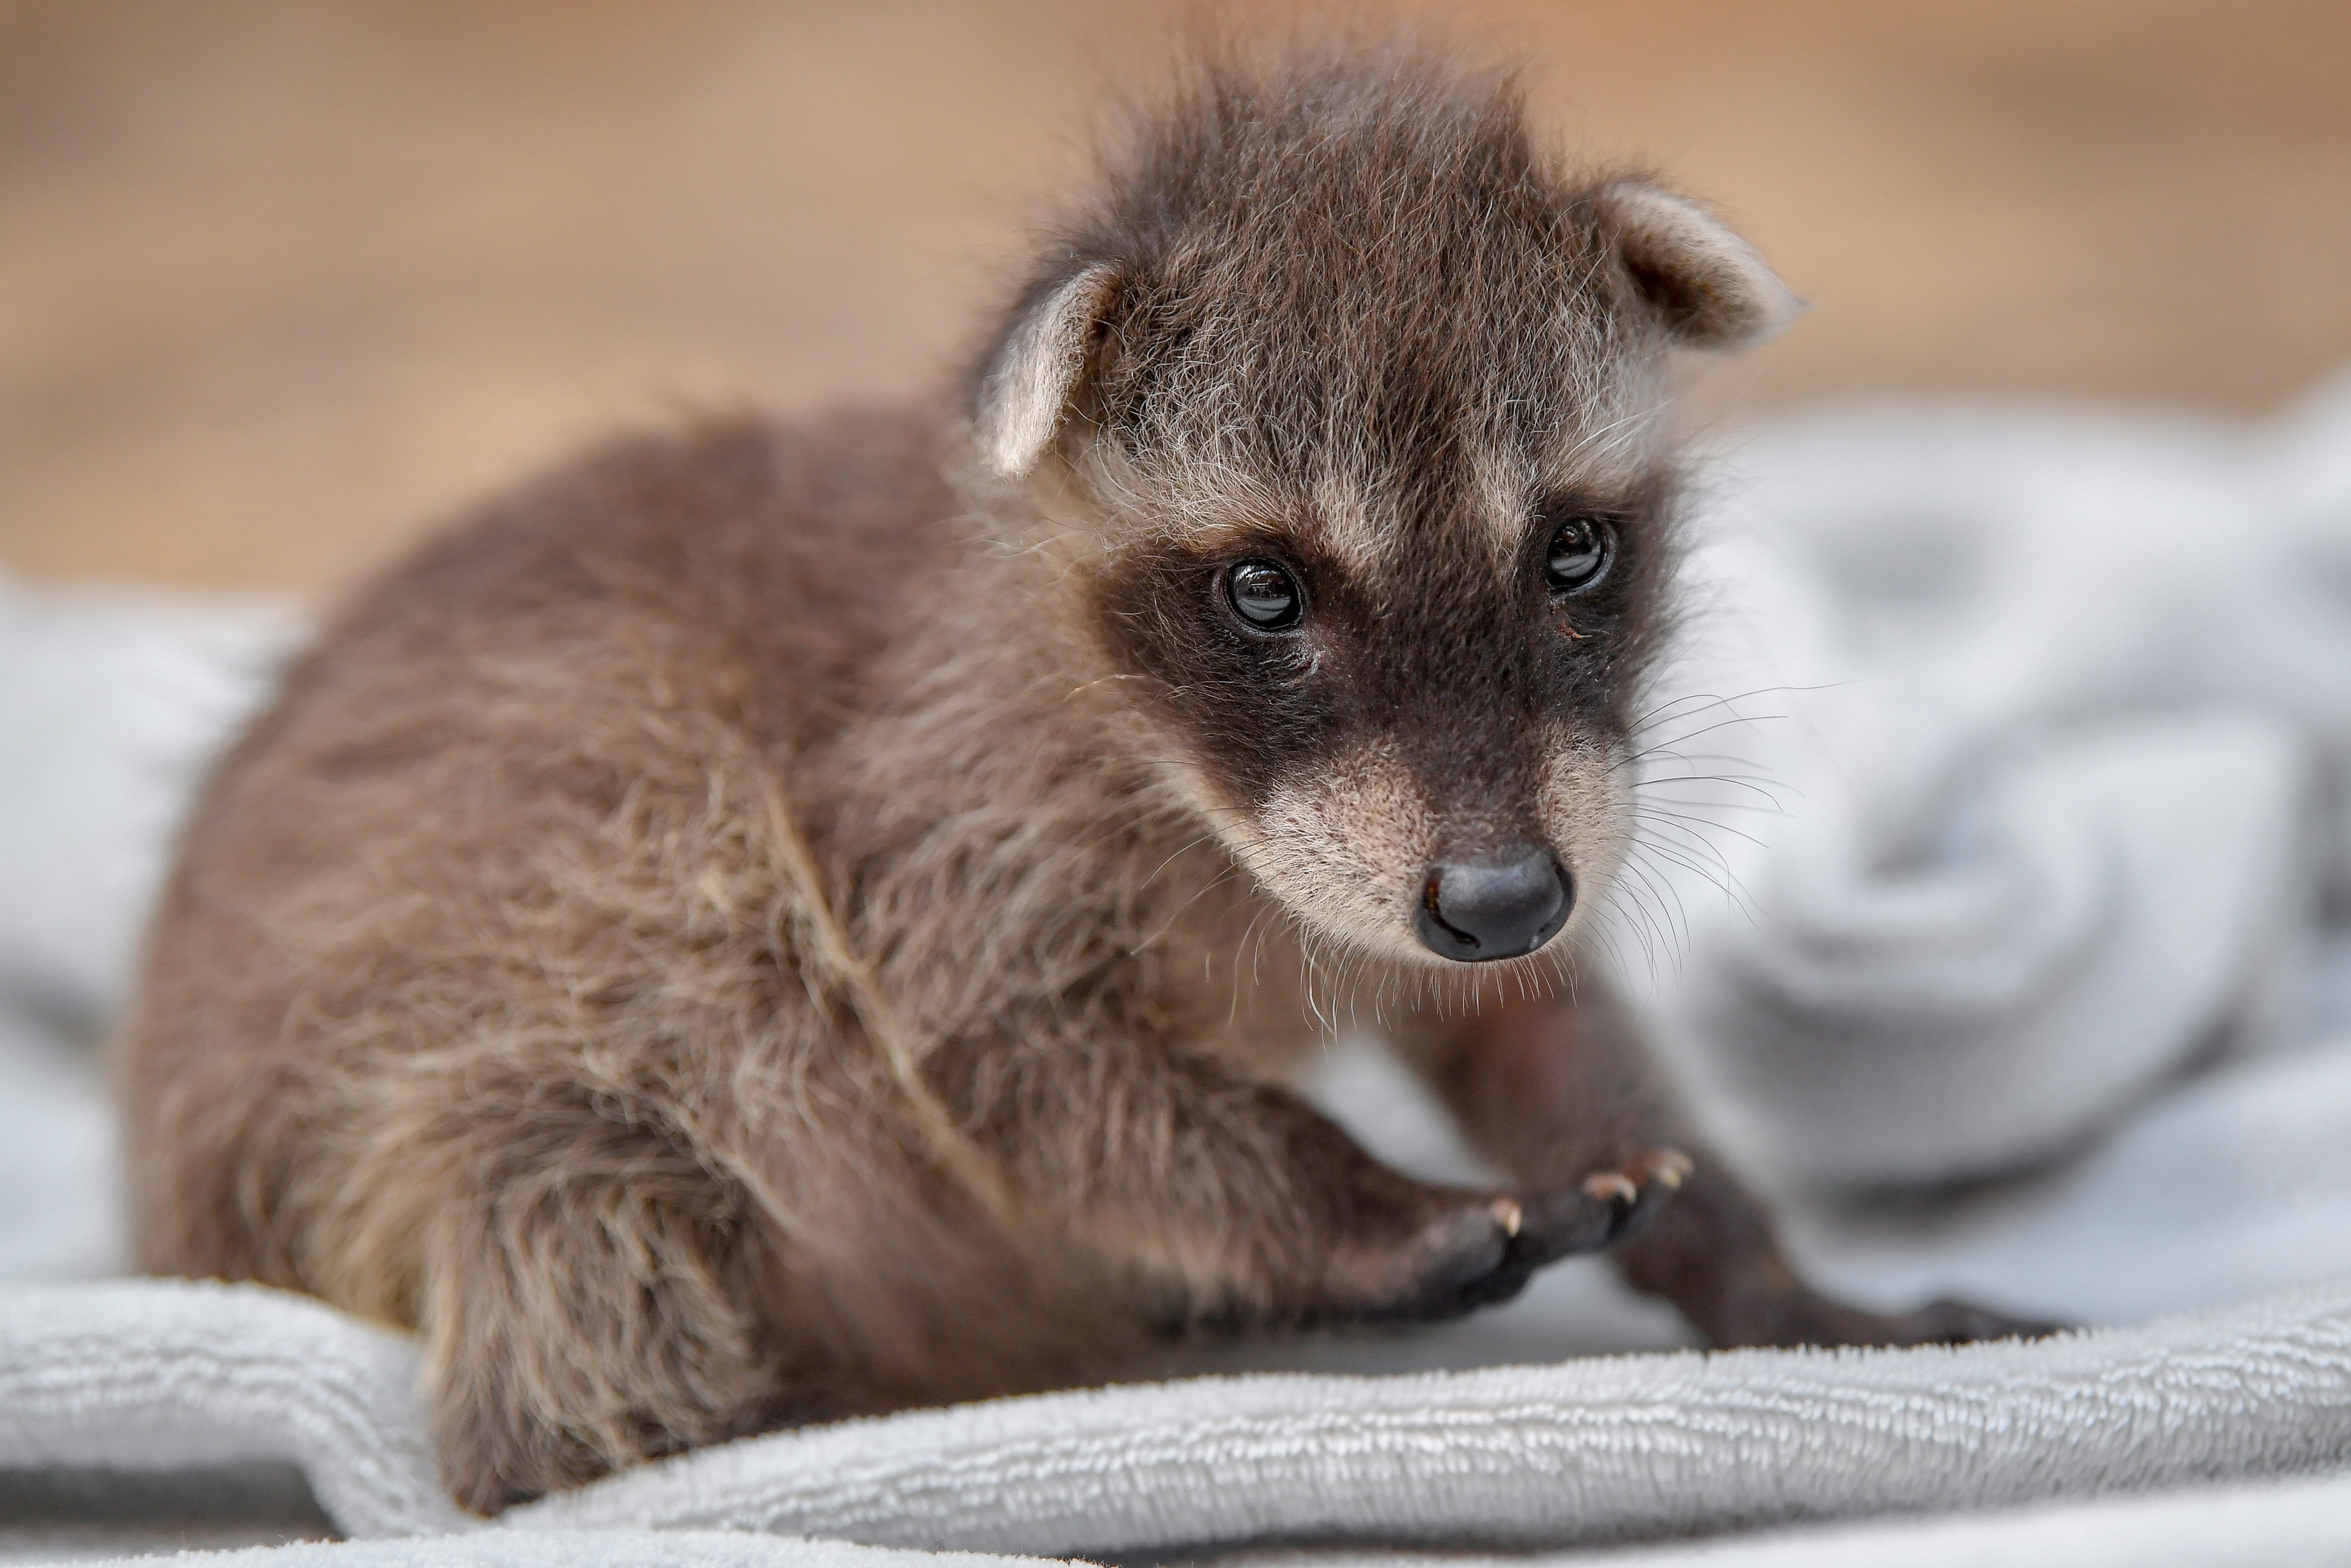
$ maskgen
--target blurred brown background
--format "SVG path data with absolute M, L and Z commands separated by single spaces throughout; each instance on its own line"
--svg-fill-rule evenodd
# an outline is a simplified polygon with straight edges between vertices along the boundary
M 0 0 L 0 569 L 327 591 L 462 499 L 599 428 L 690 402 L 754 399 L 785 407 L 917 387 L 966 345 L 1043 198 L 1076 166 L 1100 81 L 1144 79 L 1168 38 L 1167 7 L 1034 0 L 819 5 L 780 0 Z M 1651 161 L 1739 218 L 1817 308 L 1785 340 L 1712 378 L 1713 410 L 1880 389 L 2050 392 L 2262 410 L 2351 354 L 2351 8 L 2340 0 L 1987 0 L 1926 6 L 1872 0 L 1479 0 L 1451 8 L 1472 30 L 1533 57 L 1541 110 L 1559 133 L 1596 154 Z

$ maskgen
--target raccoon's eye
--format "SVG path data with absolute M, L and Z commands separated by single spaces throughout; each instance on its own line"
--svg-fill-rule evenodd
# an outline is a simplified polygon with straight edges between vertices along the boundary
M 1573 594 L 1588 591 L 1604 579 L 1614 557 L 1614 530 L 1604 518 L 1578 515 L 1560 523 L 1552 533 L 1547 548 L 1543 570 L 1546 582 L 1555 593 Z
M 1252 629 L 1268 632 L 1284 631 L 1296 624 L 1302 614 L 1302 598 L 1294 577 L 1281 566 L 1267 560 L 1248 560 L 1233 566 L 1226 573 L 1225 587 L 1228 598 L 1237 614 Z

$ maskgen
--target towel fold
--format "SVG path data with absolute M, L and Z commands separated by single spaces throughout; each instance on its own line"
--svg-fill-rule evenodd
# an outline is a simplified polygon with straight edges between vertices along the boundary
M 2268 427 L 2034 407 L 1834 410 L 1777 427 L 1725 461 L 1688 570 L 1692 629 L 1644 734 L 1647 850 L 1627 891 L 1628 944 L 1678 949 L 1657 967 L 1653 1003 L 1713 1113 L 1750 1160 L 1797 1182 L 1839 1187 L 1921 1186 L 2019 1173 L 2075 1153 L 2214 1052 L 2295 1047 L 2351 1033 L 2335 936 L 2351 890 L 2351 378 Z
M 1267 1375 L 1201 1379 L 1012 1399 L 772 1435 L 692 1453 L 516 1509 L 486 1530 L 737 1529 L 919 1550 L 1099 1557 L 1275 1540 L 1453 1547 L 1566 1547 L 1899 1512 L 1955 1511 L 2297 1474 L 2351 1461 L 2351 1277 L 2215 1312 L 2038 1342 L 1894 1351 L 1678 1353 L 1406 1376 Z M 411 1347 L 315 1302 L 256 1288 L 152 1281 L 16 1289 L 0 1295 L 0 1466 L 101 1462 L 128 1468 L 275 1458 L 300 1464 L 336 1524 L 356 1536 L 435 1534 L 469 1526 L 441 1491 L 411 1391 Z

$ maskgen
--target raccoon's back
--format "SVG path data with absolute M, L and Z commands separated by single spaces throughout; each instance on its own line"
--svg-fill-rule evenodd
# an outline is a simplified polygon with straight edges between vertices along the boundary
M 793 757 L 855 720 L 902 601 L 954 549 L 943 534 L 955 512 L 928 423 L 872 415 L 797 431 L 741 420 L 611 445 L 506 497 L 422 549 L 364 591 L 288 673 L 280 695 L 225 757 L 192 815 L 158 913 L 120 1064 L 136 1222 L 144 1267 L 308 1286 L 300 1241 L 338 1184 L 355 1122 L 381 1116 L 386 1065 L 579 1029 L 584 1008 L 621 1033 L 658 1034 L 664 985 L 747 1009 L 765 1002 L 726 989 L 774 982 L 758 953 L 759 798 Z M 648 946 L 695 972 L 647 978 Z

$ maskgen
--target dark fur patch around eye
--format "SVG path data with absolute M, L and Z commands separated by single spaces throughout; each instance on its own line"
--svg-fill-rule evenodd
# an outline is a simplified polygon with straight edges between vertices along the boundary
M 1292 541 L 1267 541 L 1206 553 L 1165 544 L 1136 548 L 1113 565 L 1095 585 L 1098 623 L 1114 658 L 1129 672 L 1148 677 L 1156 690 L 1151 699 L 1198 747 L 1203 761 L 1241 799 L 1260 799 L 1287 774 L 1329 750 L 1338 727 L 1343 694 L 1332 680 L 1315 680 L 1316 648 L 1294 636 L 1270 637 L 1242 626 L 1227 599 L 1228 574 L 1235 564 L 1249 560 L 1276 561 L 1298 580 L 1322 629 L 1358 612 L 1326 562 L 1317 570 Z
M 1212 553 L 1163 541 L 1132 547 L 1093 583 L 1098 626 L 1118 666 L 1151 679 L 1147 701 L 1186 737 L 1199 761 L 1237 801 L 1252 802 L 1369 738 L 1396 744 L 1434 794 L 1463 801 L 1524 791 L 1540 763 L 1537 737 L 1559 722 L 1618 734 L 1628 721 L 1631 688 L 1647 651 L 1666 553 L 1660 539 L 1663 482 L 1632 494 L 1556 497 L 1532 520 L 1517 567 L 1498 570 L 1481 518 L 1428 511 L 1370 581 L 1293 537 L 1227 543 Z M 1296 574 L 1312 614 L 1295 634 L 1270 638 L 1241 626 L 1226 600 L 1227 572 L 1236 563 L 1262 556 Z M 1608 517 L 1612 525 L 1610 570 L 1586 592 L 1562 598 L 1542 579 L 1551 506 Z

